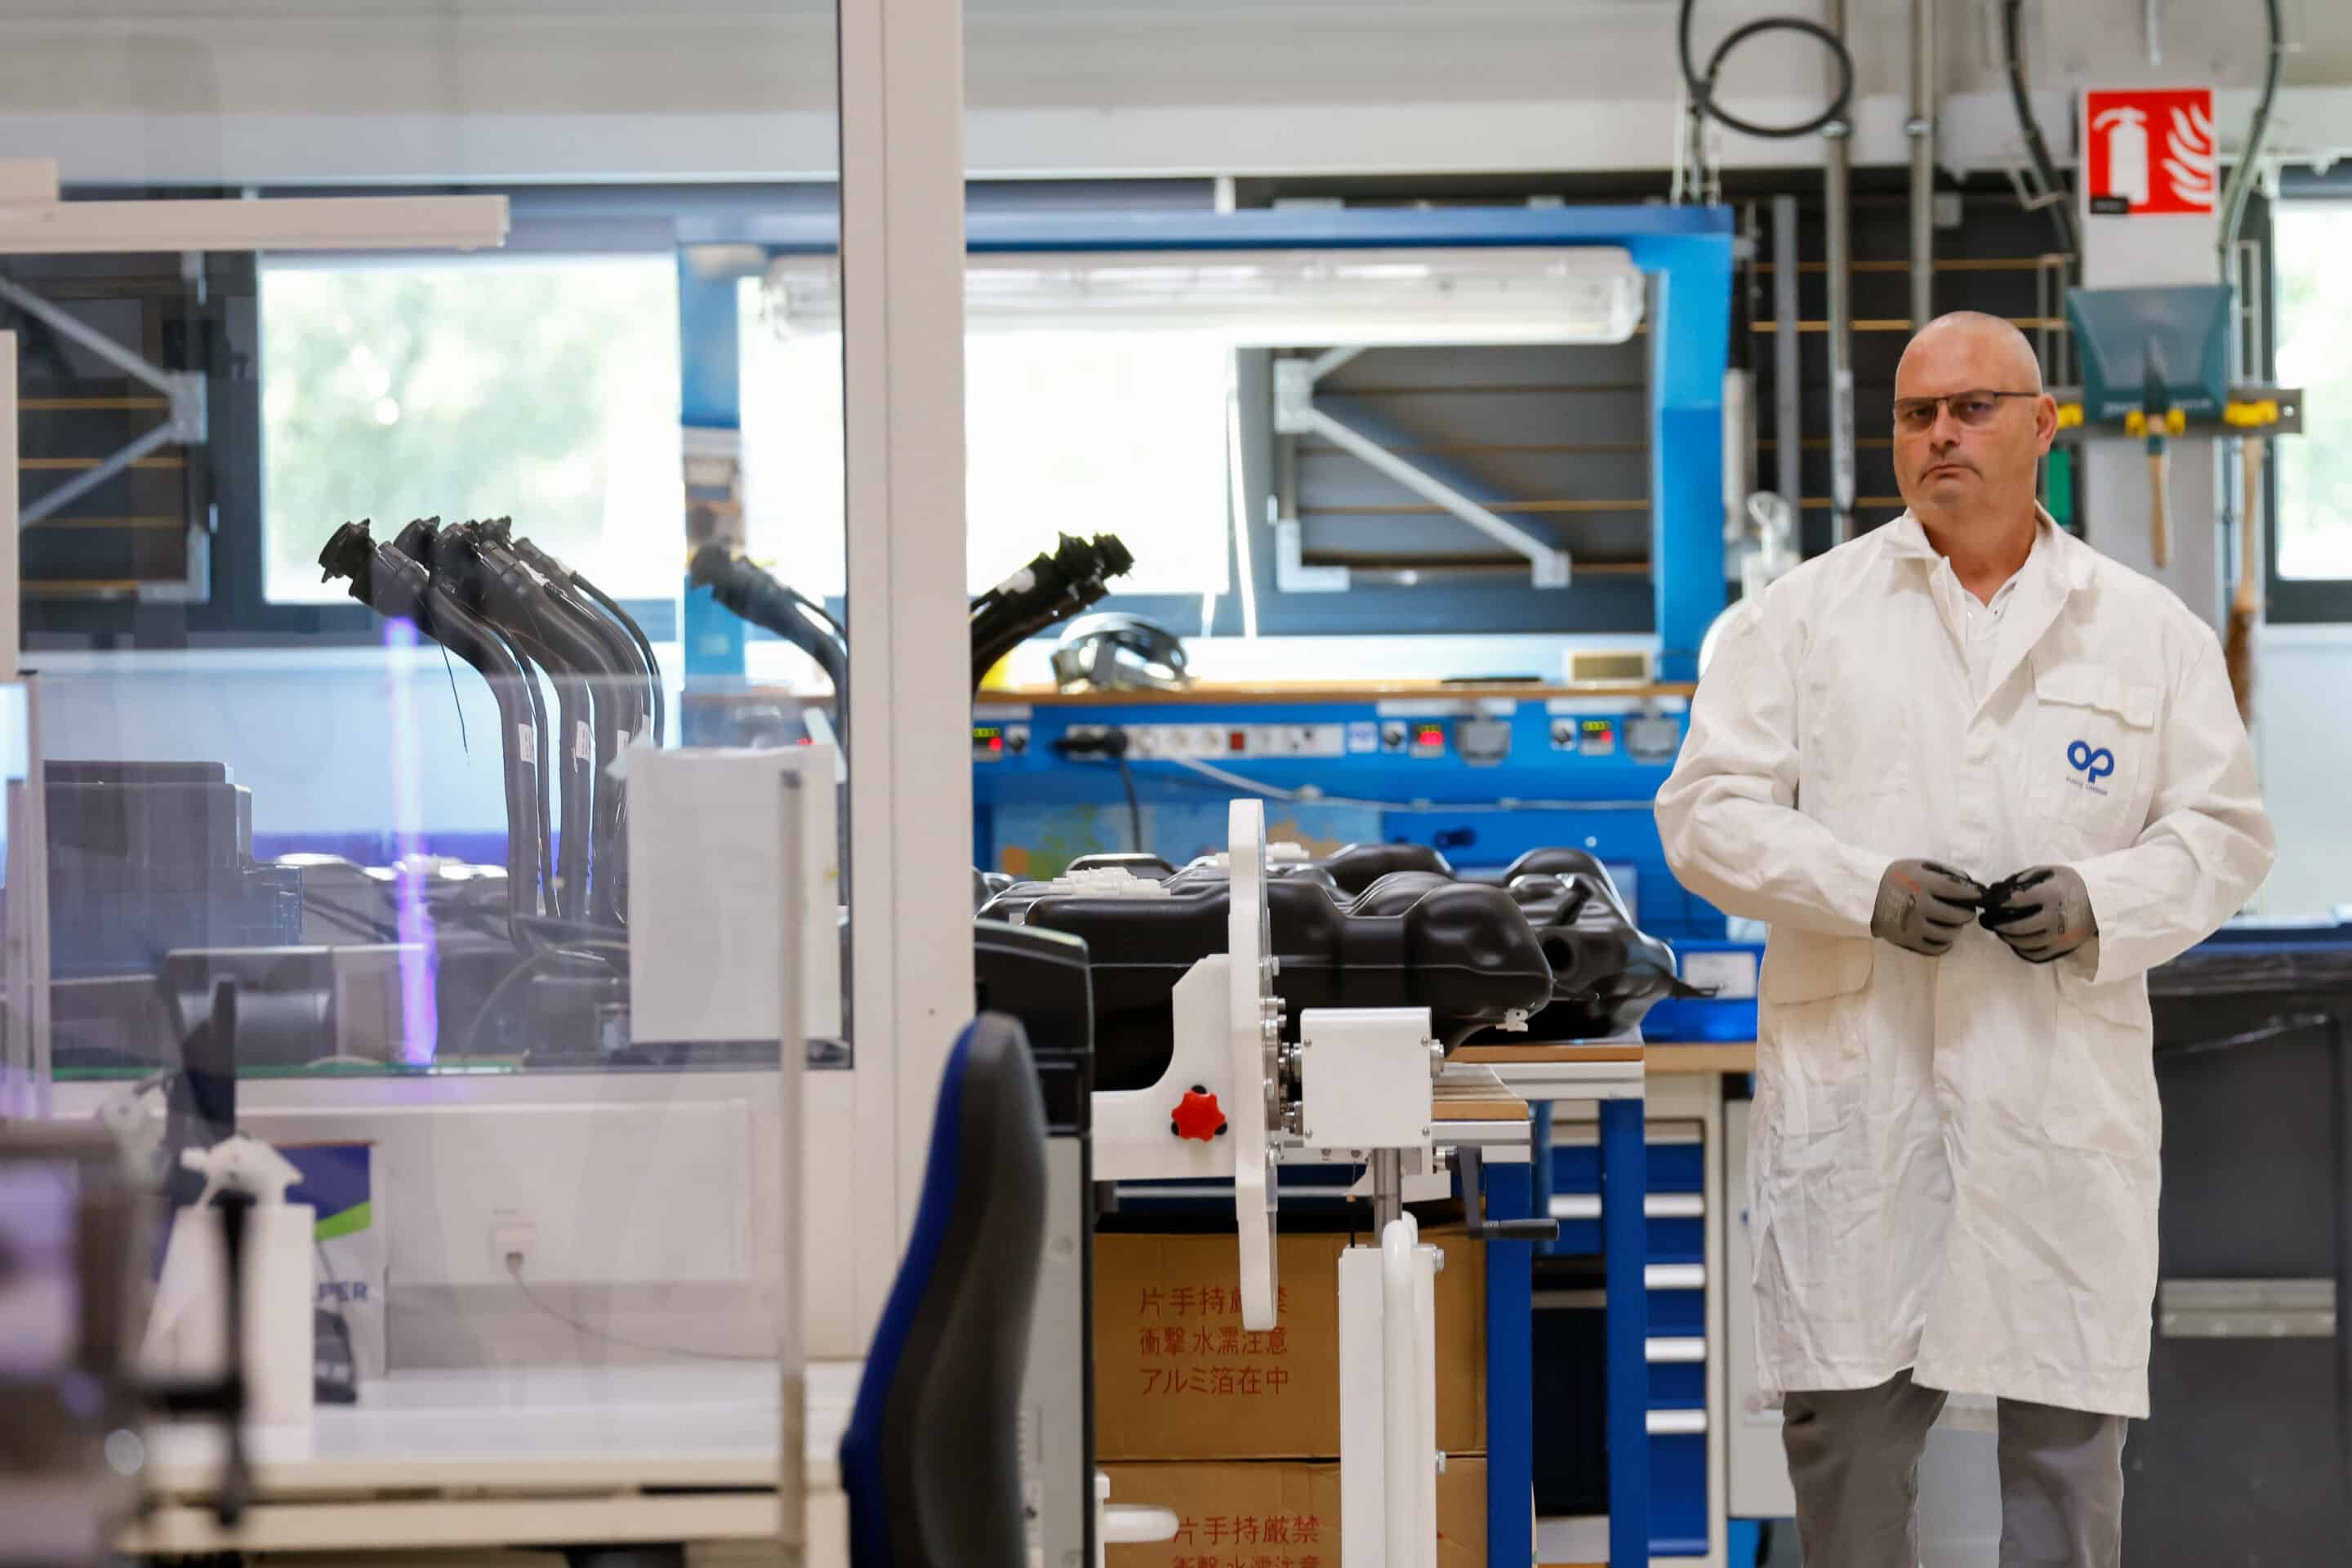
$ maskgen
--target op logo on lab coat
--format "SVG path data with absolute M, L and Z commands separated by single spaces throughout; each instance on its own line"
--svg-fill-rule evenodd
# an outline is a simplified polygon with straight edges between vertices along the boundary
M 2093 749 L 2086 741 L 2077 739 L 2070 744 L 2067 754 L 2069 764 L 2084 778 L 2074 782 L 2096 793 L 2105 794 L 2097 783 L 2115 773 L 2116 760 L 2112 750 L 2103 747 Z

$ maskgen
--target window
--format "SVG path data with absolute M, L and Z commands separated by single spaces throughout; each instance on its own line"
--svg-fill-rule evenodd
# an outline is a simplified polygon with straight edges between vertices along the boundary
M 1138 563 L 1116 586 L 1120 594 L 1223 594 L 1228 590 L 1230 345 L 1213 336 L 1112 330 L 977 331 L 966 338 L 968 583 L 978 594 L 1053 543 L 1057 532 L 1118 534 Z M 805 594 L 839 595 L 844 586 L 840 340 L 835 331 L 778 332 L 762 311 L 760 280 L 746 280 L 740 306 L 742 427 L 750 552 Z
M 373 517 L 380 541 L 414 517 L 513 517 L 515 528 L 618 596 L 672 596 L 680 576 L 683 497 L 678 430 L 679 359 L 675 260 L 657 254 L 590 258 L 502 258 L 391 262 L 264 262 L 260 282 L 266 597 L 279 603 L 340 599 L 341 584 L 320 583 L 316 552 L 331 530 L 345 521 Z
M 2282 580 L 2352 579 L 2352 277 L 2341 261 L 2352 249 L 2352 202 L 2281 202 L 2273 217 L 2277 297 L 2276 377 L 2279 384 L 2306 389 L 2303 436 L 2275 442 L 2278 518 L 2273 574 Z

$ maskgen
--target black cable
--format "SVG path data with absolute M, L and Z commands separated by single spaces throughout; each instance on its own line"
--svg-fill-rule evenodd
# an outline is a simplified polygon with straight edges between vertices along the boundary
M 1682 0 L 1678 27 L 1678 61 L 1695 108 L 1732 129 L 1758 138 L 1790 139 L 1822 132 L 1845 121 L 1855 79 L 1853 58 L 1843 39 L 1826 26 L 1805 18 L 1792 16 L 1755 18 L 1734 29 L 1714 50 L 1702 75 L 1693 67 L 1690 37 L 1696 0 Z M 1816 117 L 1794 125 L 1767 126 L 1735 116 L 1722 109 L 1713 97 L 1714 82 L 1727 57 L 1741 43 L 1755 36 L 1783 29 L 1816 38 L 1829 49 L 1838 68 L 1839 82 L 1830 106 Z
M 317 895 L 305 895 L 302 900 L 305 915 L 319 915 L 330 924 L 352 934 L 367 937 L 376 943 L 397 943 L 400 939 L 395 929 L 384 927 L 356 912 L 328 901 Z
M 448 584 L 429 576 L 425 568 L 394 545 L 376 543 L 365 521 L 343 525 L 330 540 L 319 558 L 327 578 L 346 578 L 351 597 L 390 618 L 405 619 L 475 668 L 489 687 L 501 719 L 500 758 L 508 816 L 508 894 L 510 928 L 518 948 L 531 945 L 517 922 L 536 911 L 537 892 L 545 866 L 537 780 L 523 777 L 526 766 L 538 773 L 533 758 L 520 751 L 519 731 L 529 725 L 516 691 L 532 683 L 508 647 L 484 621 L 471 614 L 452 595 Z
M 623 608 L 619 602 L 575 572 L 572 582 L 614 618 L 636 648 L 649 679 L 651 719 L 654 744 L 662 745 L 665 736 L 665 700 L 658 663 L 649 641 L 638 622 Z
M 713 1352 L 635 1341 L 594 1327 L 559 1310 L 542 1300 L 522 1277 L 520 1258 L 510 1254 L 505 1260 L 510 1279 L 530 1306 L 581 1333 L 625 1348 L 648 1352 L 698 1360 L 734 1363 L 773 1362 L 772 1355 Z
M 2272 109 L 2282 79 L 2284 49 L 2280 0 L 2267 0 L 2266 6 L 2270 42 L 2267 71 L 2263 89 L 2257 104 L 2247 140 L 2223 195 L 2220 245 L 2224 259 L 2224 277 L 2227 273 L 2227 255 L 2237 237 L 2267 134 Z
M 2002 23 L 2005 62 L 2011 92 L 2027 149 L 2050 201 L 2049 208 L 2063 252 L 2079 256 L 2080 249 L 2069 202 L 2027 94 L 2021 54 L 2018 21 L 2022 0 L 2003 0 Z
M 1130 848 L 1134 853 L 1146 853 L 1137 790 L 1126 752 L 1123 747 L 1117 753 L 1118 765 L 1129 808 L 1130 830 Z
M 599 679 L 609 677 L 601 647 L 569 616 L 558 611 L 520 559 L 481 533 L 478 525 L 462 524 L 441 530 L 432 542 L 434 580 L 437 587 L 446 579 L 466 606 L 494 625 L 546 672 L 556 688 L 560 731 L 551 749 L 564 774 L 551 905 L 558 913 L 577 916 L 591 911 L 591 850 L 597 838 L 596 781 L 600 762 L 609 762 L 611 742 L 596 721 Z
M 521 959 L 493 986 L 470 1025 L 459 1060 L 470 1059 L 478 1052 L 486 1023 L 509 990 L 538 969 L 555 961 L 596 964 L 606 962 L 574 949 L 590 945 L 612 948 L 626 952 L 625 944 L 606 942 L 590 944 L 575 942 L 565 948 L 549 948 L 531 952 Z

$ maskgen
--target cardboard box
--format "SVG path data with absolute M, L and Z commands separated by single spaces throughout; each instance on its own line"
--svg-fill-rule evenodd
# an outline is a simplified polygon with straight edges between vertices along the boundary
M 1279 1234 L 1279 1320 L 1274 1331 L 1254 1334 L 1242 1329 L 1234 1238 L 1230 1235 L 1161 1236 L 1104 1234 L 1095 1239 L 1096 1448 L 1100 1460 L 1335 1459 L 1339 1452 L 1338 1259 L 1349 1242 L 1345 1235 Z M 1485 1452 L 1485 1285 L 1482 1247 L 1457 1232 L 1423 1233 L 1446 1257 L 1434 1290 L 1438 1447 L 1450 1455 Z
M 1179 1534 L 1171 1542 L 1108 1545 L 1107 1568 L 1340 1568 L 1340 1482 L 1338 1464 L 1276 1462 L 1157 1463 L 1105 1466 L 1111 1482 L 1110 1503 L 1168 1507 L 1180 1517 Z M 1486 1463 L 1482 1457 L 1451 1457 L 1437 1483 L 1438 1568 L 1486 1568 Z

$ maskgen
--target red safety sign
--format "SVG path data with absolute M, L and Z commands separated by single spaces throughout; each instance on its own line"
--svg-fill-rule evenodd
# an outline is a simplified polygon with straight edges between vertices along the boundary
M 2091 90 L 2084 93 L 2085 205 L 2092 215 L 2120 216 L 2187 215 L 2214 212 L 2220 180 L 2212 90 L 2202 89 Z

